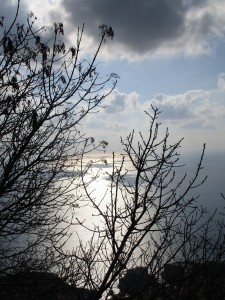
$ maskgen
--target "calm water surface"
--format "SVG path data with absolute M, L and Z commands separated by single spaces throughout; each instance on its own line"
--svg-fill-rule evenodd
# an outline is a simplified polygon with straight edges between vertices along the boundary
M 220 209 L 225 206 L 220 195 L 221 192 L 225 194 L 225 157 L 221 156 L 210 156 L 206 157 L 203 171 L 202 169 L 201 178 L 208 174 L 208 178 L 205 184 L 193 192 L 195 196 L 200 195 L 199 200 L 199 204 L 207 207 L 211 212 L 216 208 Z M 112 169 L 112 155 L 108 154 L 101 155 L 97 154 L 98 155 L 87 156 L 85 163 L 91 160 L 95 161 L 98 157 L 100 159 L 94 164 L 85 177 L 86 182 L 88 182 L 98 174 L 98 176 L 90 185 L 88 189 L 95 201 L 101 208 L 104 212 L 105 207 L 110 201 L 110 181 L 107 173 L 111 173 Z M 98 213 L 94 207 L 87 202 L 82 201 L 76 211 L 76 217 L 86 228 L 93 229 L 97 226 L 102 227 L 104 224 L 102 219 L 98 215 Z M 73 228 L 73 235 L 68 245 L 69 249 L 77 246 L 79 237 L 83 241 L 89 241 L 91 237 L 91 232 L 80 225 L 75 225 Z M 200 156 L 188 156 L 184 162 L 186 166 L 177 169 L 177 177 L 178 179 L 186 173 L 194 177 L 196 167 L 199 157 Z M 133 173 L 126 177 L 130 184 L 134 183 L 135 178 Z M 116 165 L 119 167 L 122 156 L 118 154 L 115 161 Z M 129 161 L 125 161 L 124 168 L 130 170 L 132 169 Z M 107 160 L 107 164 L 100 160 Z M 122 206 L 122 201 L 120 197 L 121 204 Z

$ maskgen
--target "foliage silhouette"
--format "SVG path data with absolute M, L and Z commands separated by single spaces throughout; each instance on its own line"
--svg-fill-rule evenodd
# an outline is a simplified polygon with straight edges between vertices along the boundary
M 84 28 L 78 28 L 76 44 L 67 49 L 62 39 L 64 34 L 63 23 L 55 23 L 52 29 L 36 28 L 36 18 L 33 13 L 29 13 L 26 24 L 17 23 L 19 4 L 18 0 L 17 12 L 14 20 L 8 29 L 4 26 L 4 17 L 1 22 L 0 35 L 0 154 L 0 272 L 6 273 L 30 266 L 35 269 L 47 270 L 56 263 L 57 259 L 53 253 L 54 247 L 62 247 L 67 238 L 69 226 L 74 214 L 79 198 L 76 194 L 80 185 L 77 164 L 84 150 L 88 152 L 92 149 L 103 148 L 108 144 L 103 141 L 96 145 L 93 138 L 87 137 L 79 131 L 79 125 L 82 120 L 99 106 L 104 98 L 112 92 L 118 77 L 114 74 L 104 78 L 97 72 L 96 60 L 100 50 L 108 36 L 112 37 L 112 32 L 105 24 L 101 31 L 99 44 L 90 60 L 83 58 L 81 46 Z

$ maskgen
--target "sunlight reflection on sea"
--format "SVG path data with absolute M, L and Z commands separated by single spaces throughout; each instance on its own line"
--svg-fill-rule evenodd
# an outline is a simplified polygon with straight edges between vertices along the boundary
M 92 165 L 84 177 L 86 183 L 92 182 L 88 186 L 87 190 L 97 206 L 104 212 L 106 208 L 106 205 L 110 203 L 111 199 L 111 192 L 110 185 L 111 183 L 109 175 L 112 173 L 113 163 L 113 159 L 111 154 L 98 154 L 100 153 L 89 156 L 85 156 L 84 165 L 89 163 L 91 160 Z M 75 224 L 72 228 L 73 234 L 69 241 L 67 245 L 67 249 L 70 249 L 76 247 L 81 239 L 83 243 L 88 242 L 91 238 L 94 228 L 103 228 L 105 224 L 102 217 L 99 217 L 99 213 L 92 203 L 91 204 L 87 197 L 84 197 L 78 204 L 75 215 Z M 114 162 L 114 167 L 119 167 L 121 163 L 122 159 L 122 155 L 116 154 Z M 134 175 L 133 173 L 126 177 L 130 185 L 133 185 Z M 124 170 L 131 170 L 131 165 L 126 159 L 124 165 Z M 80 194 L 85 194 L 84 190 L 80 188 Z M 122 201 L 119 196 L 118 202 Z
M 91 168 L 85 176 L 85 182 L 89 182 L 93 179 L 92 183 L 88 186 L 88 190 L 96 205 L 100 207 L 103 212 L 108 204 L 109 204 L 111 200 L 109 175 L 112 171 L 113 163 L 112 155 L 110 154 L 97 153 L 85 157 L 84 163 L 86 164 L 91 160 L 93 163 Z M 212 212 L 216 208 L 225 206 L 220 196 L 220 193 L 224 192 L 224 186 L 221 178 L 225 178 L 225 164 L 219 160 L 214 159 L 210 156 L 205 158 L 204 168 L 199 177 L 203 179 L 205 175 L 209 175 L 205 184 L 196 190 L 192 191 L 194 196 L 200 195 L 198 203 L 208 208 L 209 212 Z M 79 202 L 79 206 L 76 210 L 75 214 L 76 224 L 72 228 L 73 234 L 67 246 L 69 250 L 77 246 L 80 238 L 84 243 L 89 241 L 92 235 L 94 228 L 103 228 L 104 224 L 104 221 L 102 217 L 100 218 L 97 210 L 91 205 L 87 198 Z M 188 156 L 180 162 L 184 163 L 184 167 L 176 169 L 177 179 L 178 181 L 186 172 L 189 178 L 193 177 L 195 173 L 197 164 L 199 160 L 199 156 Z M 129 170 L 128 175 L 126 175 L 126 181 L 132 186 L 135 181 L 135 175 L 131 163 L 128 159 L 125 159 L 124 170 Z M 116 167 L 120 166 L 122 159 L 122 154 L 116 154 L 114 163 Z M 80 193 L 85 193 L 82 189 Z M 118 201 L 123 201 L 120 197 Z

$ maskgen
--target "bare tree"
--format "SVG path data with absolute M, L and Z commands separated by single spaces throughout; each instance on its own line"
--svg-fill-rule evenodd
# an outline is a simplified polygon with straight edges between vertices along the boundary
M 81 45 L 84 27 L 78 28 L 76 40 L 76 44 L 67 49 L 63 41 L 64 29 L 62 23 L 55 23 L 52 29 L 36 28 L 36 17 L 29 12 L 26 25 L 17 23 L 17 18 L 19 10 L 19 0 L 16 15 L 9 28 L 5 28 L 3 16 L 0 25 L 0 160 L 0 273 L 7 273 L 21 269 L 21 265 L 40 270 L 47 270 L 57 262 L 52 250 L 55 244 L 61 247 L 67 238 L 68 226 L 72 221 L 78 198 L 76 192 L 81 184 L 77 164 L 84 150 L 89 151 L 100 146 L 104 148 L 107 143 L 103 141 L 95 145 L 93 138 L 89 138 L 79 131 L 79 125 L 82 120 L 99 106 L 104 98 L 112 92 L 117 80 L 117 76 L 112 74 L 105 78 L 98 75 L 96 60 L 100 50 L 107 38 L 113 38 L 112 28 L 105 25 L 100 26 L 99 44 L 90 60 L 81 57 Z
M 108 187 L 102 197 L 97 197 L 94 188 L 96 180 L 98 180 L 99 174 L 92 178 L 88 174 L 92 174 L 92 163 L 86 163 L 84 156 L 81 163 L 81 168 L 83 176 L 83 184 L 86 194 L 86 201 L 82 203 L 92 212 L 92 222 L 77 218 L 79 225 L 74 229 L 80 237 L 78 246 L 65 259 L 65 265 L 69 266 L 66 273 L 71 279 L 74 285 L 81 286 L 97 291 L 96 299 L 100 299 L 118 285 L 118 280 L 124 276 L 129 269 L 140 267 L 148 271 L 149 276 L 160 283 L 157 288 L 163 290 L 167 284 L 163 279 L 162 275 L 167 265 L 182 261 L 184 271 L 194 262 L 224 261 L 224 224 L 214 220 L 214 216 L 209 216 L 206 210 L 199 205 L 196 190 L 205 181 L 206 177 L 201 178 L 202 165 L 205 149 L 204 145 L 200 159 L 192 176 L 186 174 L 178 178 L 176 174 L 177 167 L 181 169 L 183 165 L 179 163 L 179 155 L 178 150 L 181 144 L 181 140 L 171 146 L 168 131 L 160 138 L 159 129 L 160 125 L 157 120 L 160 113 L 159 109 L 153 107 L 153 114 L 146 113 L 150 120 L 149 132 L 147 138 L 140 133 L 136 140 L 134 130 L 126 139 L 121 141 L 125 152 L 119 164 L 117 156 L 113 154 L 110 172 L 106 173 L 108 181 Z M 79 233 L 85 229 L 90 238 L 85 243 Z M 141 288 L 148 290 L 150 286 L 144 286 L 143 281 Z M 154 291 L 155 297 L 160 294 Z M 138 291 L 143 296 L 144 291 Z

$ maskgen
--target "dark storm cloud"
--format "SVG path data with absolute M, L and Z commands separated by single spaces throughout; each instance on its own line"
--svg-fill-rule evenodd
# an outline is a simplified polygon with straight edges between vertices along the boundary
M 84 22 L 86 30 L 92 35 L 96 34 L 96 29 L 99 24 L 104 24 L 111 25 L 115 31 L 116 37 L 115 42 L 122 44 L 136 52 L 144 53 L 144 52 L 157 47 L 164 41 L 174 39 L 182 33 L 184 25 L 184 21 L 185 7 L 181 0 L 152 0 L 154 1 L 144 0 L 140 1 L 134 0 L 109 0 L 105 1 L 99 0 L 69 0 L 62 3 L 70 16 L 70 21 L 77 25 Z
M 114 45 L 118 48 L 122 46 L 125 50 L 142 55 L 149 52 L 157 50 L 161 47 L 180 50 L 185 52 L 185 47 L 190 48 L 191 50 L 186 52 L 192 52 L 191 48 L 196 48 L 194 52 L 202 52 L 201 41 L 208 38 L 209 34 L 217 34 L 218 30 L 221 30 L 221 18 L 220 9 L 221 3 L 217 0 L 213 1 L 209 0 L 143 0 L 139 1 L 135 0 L 109 0 L 105 1 L 99 0 L 68 0 L 61 3 L 69 16 L 68 21 L 75 26 L 80 25 L 84 22 L 86 31 L 90 36 L 96 37 L 97 29 L 100 24 L 106 24 L 112 26 L 115 32 Z M 219 15 L 215 15 L 215 10 Z M 196 44 L 199 46 L 197 51 Z

